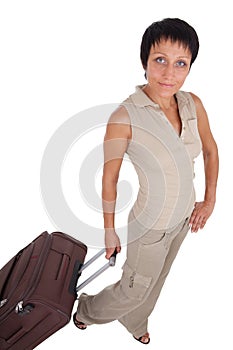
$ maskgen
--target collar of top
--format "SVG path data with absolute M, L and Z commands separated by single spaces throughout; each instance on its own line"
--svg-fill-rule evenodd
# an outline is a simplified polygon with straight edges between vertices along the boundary
M 158 104 L 154 102 L 147 96 L 143 90 L 143 87 L 146 85 L 139 85 L 137 86 L 136 87 L 136 91 L 135 93 L 131 95 L 131 100 L 132 98 L 133 103 L 139 107 L 144 107 L 151 106 L 155 107 L 155 105 L 158 109 L 159 105 Z M 178 91 L 176 94 L 177 102 L 178 100 L 179 107 L 182 107 L 188 102 L 186 97 L 184 93 L 182 91 Z

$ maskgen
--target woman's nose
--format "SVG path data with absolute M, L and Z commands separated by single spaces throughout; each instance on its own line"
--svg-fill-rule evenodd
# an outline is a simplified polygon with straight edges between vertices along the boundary
M 175 69 L 174 65 L 170 64 L 168 64 L 165 68 L 163 72 L 164 77 L 170 78 L 168 77 L 173 77 L 175 73 Z

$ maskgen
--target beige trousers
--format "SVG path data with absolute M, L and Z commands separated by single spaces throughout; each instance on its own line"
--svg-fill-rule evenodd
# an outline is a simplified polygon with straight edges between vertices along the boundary
M 123 268 L 123 273 L 121 279 L 116 283 L 107 287 L 96 295 L 81 294 L 79 301 L 77 313 L 77 317 L 87 325 L 107 323 L 116 320 L 123 324 L 130 333 L 137 337 L 144 335 L 148 330 L 148 318 L 154 308 L 168 273 L 180 247 L 189 229 L 189 220 L 188 218 L 182 222 L 170 231 L 156 230 L 149 230 L 140 238 L 133 242 L 128 244 L 127 249 L 127 258 Z M 131 212 L 129 216 L 129 221 L 134 219 Z

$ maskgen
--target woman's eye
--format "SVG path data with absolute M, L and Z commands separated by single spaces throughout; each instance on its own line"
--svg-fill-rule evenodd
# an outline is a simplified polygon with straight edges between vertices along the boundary
M 176 64 L 176 66 L 181 67 L 185 67 L 186 66 L 186 62 L 182 61 L 178 61 Z
M 156 62 L 158 62 L 158 63 L 162 64 L 166 63 L 165 59 L 162 57 L 158 57 L 157 59 L 156 57 Z

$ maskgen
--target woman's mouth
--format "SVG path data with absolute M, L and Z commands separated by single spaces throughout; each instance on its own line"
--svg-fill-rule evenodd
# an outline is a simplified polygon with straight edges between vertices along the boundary
M 160 86 L 165 88 L 169 88 L 167 89 L 172 88 L 174 87 L 174 84 L 168 83 L 159 83 Z

